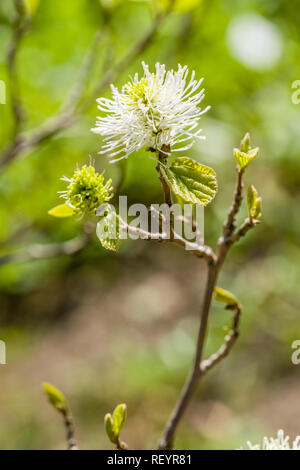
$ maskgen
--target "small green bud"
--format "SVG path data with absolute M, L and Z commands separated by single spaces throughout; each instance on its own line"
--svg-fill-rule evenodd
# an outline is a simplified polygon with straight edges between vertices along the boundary
M 261 216 L 262 197 L 257 197 L 258 195 L 256 190 L 254 186 L 252 184 L 248 189 L 247 200 L 248 210 L 248 214 L 250 219 L 259 219 Z
M 62 192 L 63 196 L 66 200 L 67 204 L 73 209 L 75 214 L 90 216 L 95 215 L 97 208 L 104 203 L 109 201 L 113 196 L 112 192 L 113 190 L 111 178 L 105 184 L 103 174 L 99 174 L 92 165 L 85 165 L 81 168 L 76 170 L 75 171 L 71 179 L 65 177 L 62 179 L 69 183 L 66 191 Z
M 228 306 L 234 306 L 239 305 L 239 303 L 235 296 L 230 292 L 226 290 L 219 287 L 215 287 L 214 290 L 213 295 L 216 301 L 223 303 L 224 303 Z
M 105 429 L 108 437 L 111 442 L 118 445 L 121 445 L 121 441 L 119 440 L 119 436 L 124 423 L 126 419 L 127 412 L 127 408 L 126 404 L 120 404 L 114 409 L 113 414 L 107 413 L 104 418 Z M 126 445 L 123 442 L 122 445 Z
M 68 409 L 67 403 L 66 399 L 61 391 L 51 384 L 46 382 L 42 384 L 42 386 L 50 402 L 53 406 L 55 408 L 60 412 L 62 413 L 66 413 Z
M 240 148 L 240 149 L 242 152 L 247 153 L 251 149 L 250 142 L 250 134 L 248 133 L 247 132 L 241 141 Z

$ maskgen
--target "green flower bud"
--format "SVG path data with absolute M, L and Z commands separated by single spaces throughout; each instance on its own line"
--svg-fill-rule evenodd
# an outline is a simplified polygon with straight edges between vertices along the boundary
M 99 174 L 92 165 L 84 165 L 81 169 L 76 169 L 71 179 L 65 177 L 62 179 L 69 183 L 66 190 L 61 193 L 66 200 L 67 204 L 73 208 L 75 214 L 87 216 L 94 216 L 97 208 L 102 204 L 109 201 L 113 196 L 112 192 L 113 190 L 111 178 L 105 184 L 103 174 Z

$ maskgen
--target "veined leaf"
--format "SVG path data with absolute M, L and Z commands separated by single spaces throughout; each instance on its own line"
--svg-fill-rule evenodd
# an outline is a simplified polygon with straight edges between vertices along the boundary
M 259 150 L 259 148 L 255 148 L 250 150 L 246 153 L 241 151 L 241 150 L 235 148 L 234 151 L 234 155 L 238 164 L 240 168 L 241 169 L 246 168 L 247 165 L 257 157 Z
M 126 404 L 119 404 L 115 409 L 113 413 L 112 420 L 113 418 L 113 431 L 115 435 L 119 436 L 120 433 L 124 423 L 126 419 L 127 409 Z
M 216 301 L 221 302 L 231 306 L 238 305 L 238 301 L 234 295 L 228 291 L 219 287 L 215 287 L 214 289 L 214 293 L 213 294 Z
M 176 196 L 179 196 L 184 202 L 197 204 L 205 206 L 214 198 L 217 191 L 217 183 L 215 171 L 211 168 L 201 164 L 196 161 L 186 157 L 179 157 L 174 160 L 169 168 L 161 167 L 162 174 L 169 186 Z
M 63 412 L 63 413 L 67 411 L 67 403 L 66 399 L 61 391 L 51 384 L 46 382 L 42 384 L 44 391 L 46 394 L 50 402 L 58 411 Z
M 113 210 L 109 210 L 107 215 L 102 216 L 100 221 L 97 224 L 96 229 L 96 233 L 100 241 L 102 246 L 107 249 L 114 251 L 118 251 L 120 243 L 119 232 L 119 226 L 116 214 Z
M 74 209 L 69 206 L 69 205 L 65 203 L 54 207 L 54 208 L 48 211 L 48 214 L 55 217 L 62 218 L 70 217 L 74 215 L 75 215 Z

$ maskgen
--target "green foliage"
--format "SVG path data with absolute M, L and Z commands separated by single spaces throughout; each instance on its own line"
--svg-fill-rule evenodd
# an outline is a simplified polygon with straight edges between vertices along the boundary
M 219 287 L 216 287 L 215 286 L 213 295 L 215 300 L 222 303 L 226 304 L 228 306 L 235 306 L 239 303 L 235 296 L 230 292 L 226 290 Z
M 257 196 L 258 195 L 257 191 L 253 185 L 252 185 L 248 187 L 247 198 L 248 214 L 250 219 L 259 219 L 261 216 L 261 212 L 262 198 Z
M 214 198 L 217 191 L 217 185 L 216 174 L 214 170 L 191 159 L 186 157 L 177 157 L 172 163 L 170 167 L 166 168 L 162 167 L 161 170 L 164 177 L 173 192 L 183 200 L 184 202 L 197 204 L 205 206 Z
M 107 249 L 113 251 L 118 251 L 120 243 L 119 232 L 119 225 L 117 217 L 115 212 L 112 207 L 111 209 L 107 206 L 106 214 L 102 216 L 100 221 L 97 224 L 96 229 L 96 233 L 100 241 L 102 246 Z
M 246 133 L 246 134 L 242 140 L 241 139 L 240 149 L 235 148 L 234 151 L 234 155 L 236 159 L 238 165 L 240 169 L 244 169 L 245 168 L 257 157 L 259 150 L 259 148 L 255 148 L 251 149 L 250 142 L 250 137 L 249 133 Z
M 69 206 L 69 205 L 65 203 L 57 206 L 48 211 L 49 215 L 60 218 L 64 218 L 73 216 L 75 213 L 74 209 Z
M 96 209 L 104 203 L 109 201 L 113 196 L 112 191 L 113 191 L 111 178 L 104 185 L 104 175 L 96 172 L 95 168 L 91 165 L 89 166 L 85 165 L 80 169 L 76 169 L 72 178 L 71 179 L 65 178 L 64 179 L 69 182 L 67 190 L 63 192 L 63 195 L 69 205 L 74 208 L 74 213 L 81 215 L 90 216 L 95 215 Z
M 259 151 L 259 148 L 252 149 L 247 152 L 248 153 L 243 152 L 240 150 L 235 148 L 234 151 L 234 155 L 238 164 L 239 168 L 242 169 L 246 168 L 257 156 Z
M 50 402 L 53 406 L 56 409 L 60 412 L 65 414 L 67 412 L 68 408 L 66 399 L 61 391 L 51 384 L 46 382 L 42 384 L 42 386 Z
M 105 427 L 106 432 L 108 437 L 112 443 L 117 444 L 119 440 L 120 433 L 125 422 L 127 413 L 127 409 L 126 404 L 119 404 L 114 410 L 112 415 L 109 413 L 106 414 L 104 419 Z

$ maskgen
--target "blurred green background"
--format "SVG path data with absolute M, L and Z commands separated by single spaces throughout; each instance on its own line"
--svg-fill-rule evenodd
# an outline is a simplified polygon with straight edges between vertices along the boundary
M 117 83 L 121 85 L 130 75 L 141 71 L 141 59 L 153 66 L 158 61 L 170 67 L 185 63 L 203 79 L 206 92 L 205 104 L 212 107 L 200 122 L 207 139 L 194 146 L 188 155 L 216 169 L 219 187 L 216 199 L 205 211 L 205 243 L 215 245 L 232 195 L 235 179 L 232 151 L 247 130 L 251 133 L 253 145 L 261 148 L 260 156 L 247 170 L 246 184 L 254 184 L 263 198 L 263 216 L 261 224 L 231 250 L 218 284 L 234 293 L 244 306 L 240 338 L 231 355 L 205 378 L 178 431 L 175 447 L 197 449 L 228 449 L 259 441 L 263 435 L 274 435 L 280 427 L 293 436 L 300 433 L 300 367 L 291 363 L 291 343 L 300 337 L 300 248 L 299 244 L 300 162 L 300 105 L 292 104 L 292 83 L 300 77 L 300 2 L 279 0 L 178 0 L 148 48 L 123 71 Z M 0 365 L 0 449 L 65 448 L 64 431 L 60 418 L 48 404 L 41 390 L 41 381 L 51 381 L 65 392 L 73 409 L 80 448 L 112 449 L 104 434 L 103 417 L 119 403 L 127 402 L 129 416 L 122 435 L 131 448 L 154 448 L 192 363 L 206 266 L 176 247 L 132 241 L 124 242 L 118 254 L 105 251 L 94 236 L 91 245 L 76 255 L 0 267 L 1 338 L 7 344 L 7 365 Z M 97 30 L 103 30 L 93 70 L 84 91 L 85 98 L 110 65 L 119 59 L 151 26 L 155 11 L 165 8 L 163 2 L 79 0 L 40 0 L 17 56 L 20 92 L 26 113 L 25 130 L 30 130 L 57 112 L 78 76 L 82 61 Z M 0 254 L 10 253 L 36 243 L 60 242 L 76 236 L 81 228 L 75 220 L 52 219 L 46 212 L 59 202 L 57 191 L 65 189 L 60 176 L 70 176 L 77 164 L 87 163 L 92 155 L 98 170 L 105 170 L 131 202 L 153 203 L 161 198 L 154 163 L 145 151 L 130 156 L 126 164 L 109 165 L 106 158 L 98 155 L 102 140 L 90 132 L 97 114 L 96 102 L 74 125 L 16 159 L 0 171 Z M 6 55 L 12 36 L 15 14 L 12 0 L 0 0 L 0 79 L 7 83 L 7 104 L 0 106 L 0 147 L 4 148 L 11 142 L 13 125 Z M 230 313 L 214 303 L 206 356 L 221 344 L 225 326 L 230 324 Z M 244 206 L 240 219 L 247 213 Z

